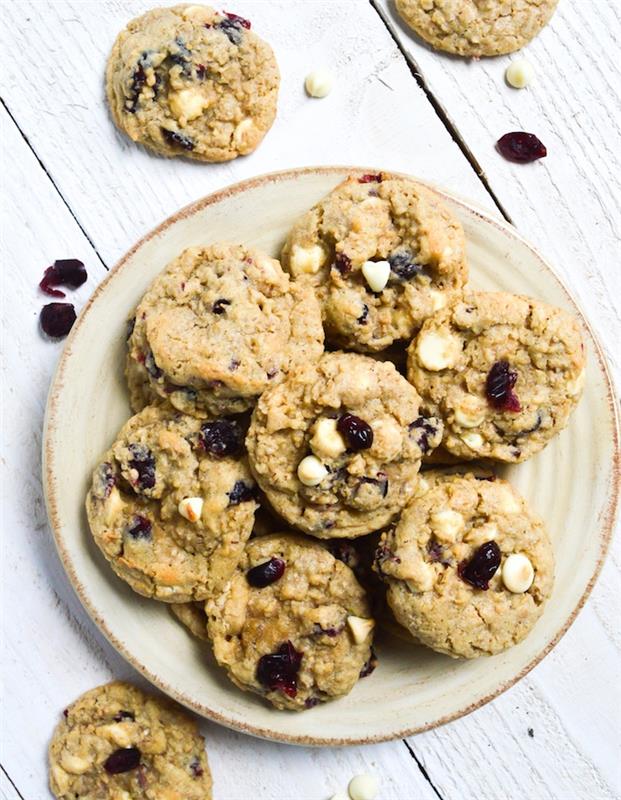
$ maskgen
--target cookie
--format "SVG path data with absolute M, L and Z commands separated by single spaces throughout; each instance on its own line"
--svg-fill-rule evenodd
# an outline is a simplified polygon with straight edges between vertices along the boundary
M 163 405 L 146 408 L 127 422 L 114 443 L 95 469 L 86 504 L 88 519 L 94 539 L 115 572 L 139 594 L 172 603 L 205 599 L 211 591 L 219 591 L 232 574 L 253 527 L 256 489 L 243 452 L 244 429 L 238 421 L 223 419 L 202 422 Z
M 498 292 L 469 294 L 452 306 L 440 311 L 427 321 L 408 350 L 408 377 L 422 397 L 425 412 L 442 418 L 445 426 L 443 447 L 461 459 L 488 458 L 508 462 L 521 462 L 540 451 L 566 424 L 581 395 L 584 382 L 585 356 L 578 321 L 564 311 L 527 297 Z
M 422 456 L 439 444 L 443 427 L 438 419 L 421 417 L 419 395 L 389 362 L 381 362 L 355 353 L 325 353 L 318 362 L 300 367 L 280 384 L 267 390 L 260 399 L 254 411 L 246 442 L 252 470 L 261 488 L 277 513 L 291 525 L 320 538 L 355 537 L 377 530 L 390 522 L 411 496 Z
M 186 603 L 174 603 L 170 605 L 170 609 L 173 614 L 186 628 L 194 637 L 207 641 L 207 619 L 204 602 L 190 602 Z
M 406 23 L 423 39 L 434 48 L 462 56 L 494 56 L 510 53 L 520 49 L 536 36 L 549 21 L 555 10 L 558 0 L 396 0 L 397 10 Z
M 292 228 L 282 252 L 282 264 L 295 278 L 304 278 L 315 287 L 321 302 L 327 339 L 338 346 L 363 352 L 384 350 L 397 340 L 409 340 L 427 317 L 459 294 L 467 279 L 464 233 L 460 224 L 433 193 L 414 181 L 379 174 L 347 179 L 303 216 Z
M 518 643 L 527 635 L 541 615 L 553 585 L 554 561 L 552 547 L 543 522 L 529 510 L 527 503 L 508 482 L 498 479 L 480 479 L 471 474 L 446 474 L 430 472 L 421 477 L 416 496 L 404 511 L 394 529 L 383 534 L 376 556 L 376 569 L 388 585 L 387 599 L 397 621 L 419 641 L 437 651 L 455 657 L 471 658 L 498 653 Z
M 215 11 L 208 6 L 183 4 L 167 8 L 156 8 L 131 21 L 115 40 L 106 68 L 106 93 L 112 117 L 117 127 L 133 140 L 164 156 L 183 156 L 209 162 L 226 161 L 252 152 L 260 143 L 275 119 L 280 75 L 271 47 L 252 32 L 250 22 L 234 14 Z
M 365 592 L 346 565 L 332 556 L 323 545 L 289 534 L 276 534 L 251 540 L 247 545 L 243 558 L 225 591 L 207 604 L 208 630 L 217 662 L 225 668 L 231 680 L 241 689 L 258 693 L 279 709 L 304 710 L 322 702 L 346 695 L 353 687 L 370 660 L 374 624 Z
M 129 357 L 137 365 L 127 369 L 132 395 L 139 403 L 145 391 L 133 388 L 147 380 L 152 391 L 185 413 L 201 417 L 242 412 L 250 408 L 267 386 L 280 380 L 295 364 L 317 359 L 323 351 L 323 333 L 319 306 L 311 287 L 292 282 L 276 260 L 240 245 L 216 244 L 206 247 L 188 248 L 156 278 L 137 307 L 133 329 L 128 341 Z
M 163 698 L 149 695 L 128 683 L 114 682 L 88 691 L 65 710 L 63 718 L 55 730 L 49 747 L 50 787 L 54 796 L 60 800 L 79 798 L 87 800 L 210 800 L 212 796 L 212 781 L 202 738 L 194 721 L 178 706 Z

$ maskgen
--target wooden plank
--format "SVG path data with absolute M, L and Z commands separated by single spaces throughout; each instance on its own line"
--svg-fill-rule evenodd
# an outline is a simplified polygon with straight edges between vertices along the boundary
M 48 741 L 64 707 L 85 690 L 116 677 L 147 685 L 102 638 L 87 616 L 70 587 L 57 556 L 47 522 L 40 481 L 40 434 L 48 384 L 62 345 L 43 340 L 37 329 L 37 314 L 46 297 L 36 289 L 44 268 L 56 258 L 79 257 L 88 265 L 89 281 L 70 296 L 78 309 L 105 272 L 91 246 L 12 122 L 3 111 L 0 116 L 4 144 L 11 156 L 3 176 L 7 200 L 4 263 L 11 267 L 3 272 L 3 296 L 12 298 L 7 308 L 8 350 L 4 367 L 6 436 L 4 464 L 10 463 L 1 483 L 6 535 L 2 544 L 4 614 L 2 638 L 4 643 L 3 668 L 8 690 L 5 694 L 3 723 L 10 736 L 5 737 L 2 761 L 25 798 L 47 797 L 47 769 L 45 755 Z M 434 794 L 402 742 L 363 748 L 313 750 L 263 742 L 205 723 L 203 727 L 215 779 L 217 800 L 230 800 L 258 796 L 267 800 L 295 797 L 314 800 L 345 786 L 351 775 L 370 769 L 382 777 L 383 797 L 399 800 L 406 785 L 422 800 L 434 800 Z

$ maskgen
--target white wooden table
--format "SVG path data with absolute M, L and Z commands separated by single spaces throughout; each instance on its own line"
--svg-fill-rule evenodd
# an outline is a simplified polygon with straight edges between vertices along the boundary
M 47 523 L 40 482 L 41 426 L 49 380 L 62 345 L 43 341 L 37 330 L 38 311 L 45 300 L 36 288 L 44 268 L 58 258 L 80 258 L 88 265 L 89 281 L 71 297 L 78 309 L 104 274 L 141 235 L 184 204 L 236 180 L 277 169 L 312 164 L 359 164 L 406 171 L 442 184 L 507 217 L 549 257 L 580 300 L 602 340 L 617 380 L 620 376 L 619 342 L 621 189 L 619 72 L 620 0 L 562 0 L 552 23 L 526 50 L 537 72 L 537 81 L 528 91 L 512 91 L 502 80 L 508 58 L 471 62 L 435 54 L 412 36 L 397 17 L 392 0 L 238 0 L 229 4 L 274 46 L 283 74 L 279 114 L 275 126 L 255 155 L 219 166 L 154 158 L 122 137 L 110 123 L 102 96 L 105 58 L 118 30 L 155 0 L 100 0 L 96 2 L 2 0 L 2 182 L 5 200 L 2 303 L 4 307 L 3 409 L 4 413 L 3 662 L 5 684 L 0 789 L 3 798 L 47 799 L 46 745 L 62 709 L 81 692 L 113 677 L 142 681 L 98 633 L 75 597 L 58 560 Z M 406 741 L 349 749 L 306 749 L 268 743 L 204 723 L 217 800 L 325 800 L 354 774 L 369 770 L 380 776 L 382 800 L 606 800 L 621 797 L 619 720 L 621 716 L 620 550 L 618 536 L 592 597 L 561 643 L 531 674 L 503 696 L 464 719 Z M 494 151 L 495 140 L 514 128 L 536 132 L 548 147 L 548 158 L 533 165 L 510 165 Z M 339 80 L 327 100 L 310 100 L 303 94 L 303 78 L 310 69 L 324 63 L 333 67 Z

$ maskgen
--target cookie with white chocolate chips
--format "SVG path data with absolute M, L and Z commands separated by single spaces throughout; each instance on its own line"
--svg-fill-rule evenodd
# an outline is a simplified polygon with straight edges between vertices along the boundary
M 439 444 L 443 427 L 438 419 L 420 416 L 420 399 L 416 391 L 391 365 L 355 353 L 325 353 L 318 362 L 300 367 L 280 384 L 265 391 L 255 408 L 246 441 L 251 467 L 258 483 L 276 512 L 291 525 L 320 538 L 353 538 L 379 529 L 390 522 L 406 504 L 413 492 L 422 456 Z
M 368 665 L 372 660 L 372 644 L 374 624 L 366 594 L 349 567 L 335 557 L 321 544 L 287 533 L 280 533 L 251 540 L 233 577 L 224 592 L 207 603 L 208 631 L 216 659 L 239 688 L 260 694 L 278 709 L 303 710 L 347 694 L 361 676 L 368 674 Z
M 231 13 L 217 12 L 208 6 L 188 4 L 154 9 L 131 21 L 116 39 L 109 58 L 106 73 L 106 92 L 113 119 L 117 126 L 133 140 L 165 156 L 182 156 L 212 162 L 229 160 L 251 152 L 258 146 L 274 121 L 280 77 L 278 67 L 270 46 L 253 33 L 250 21 Z
M 543 608 L 552 591 L 554 567 L 552 546 L 543 523 L 528 507 L 527 503 L 508 482 L 492 477 L 429 472 L 421 476 L 416 496 L 402 514 L 395 528 L 383 534 L 376 556 L 376 569 L 388 586 L 387 599 L 397 621 L 419 641 L 437 651 L 455 657 L 471 658 L 498 653 L 519 642 L 527 635 L 543 612 Z
M 86 503 L 88 519 L 94 539 L 115 572 L 139 594 L 172 603 L 204 599 L 213 591 L 219 591 L 230 577 L 251 533 L 256 507 L 256 489 L 243 452 L 244 426 L 236 419 L 199 420 L 163 406 L 148 406 L 125 424 L 112 447 L 102 458 L 95 470 Z
M 363 352 L 381 351 L 397 340 L 410 339 L 428 316 L 458 295 L 467 279 L 464 233 L 460 224 L 432 191 L 411 180 L 379 174 L 347 179 L 303 216 L 293 227 L 282 252 L 282 264 L 293 276 L 307 280 L 315 287 L 321 303 L 327 338 L 338 346 Z
M 487 458 L 508 462 L 521 462 L 540 451 L 566 424 L 581 395 L 584 381 L 585 357 L 578 321 L 566 312 L 528 297 L 499 292 L 489 293 L 469 293 L 462 300 L 438 312 L 428 320 L 409 347 L 407 375 L 422 397 L 425 412 L 439 416 L 445 422 L 443 448 L 461 459 Z
M 49 748 L 50 787 L 57 800 L 165 800 L 212 800 L 212 782 L 203 740 L 194 721 L 178 706 L 163 698 L 149 695 L 128 683 L 114 682 L 88 691 L 67 708 L 53 735 Z
M 213 244 L 206 247 L 189 248 L 169 264 L 150 286 L 136 309 L 131 333 L 128 340 L 129 358 L 127 374 L 135 410 L 146 396 L 145 386 L 183 412 L 201 417 L 242 412 L 249 409 L 267 386 L 278 381 L 296 364 L 317 359 L 323 351 L 323 333 L 319 305 L 311 287 L 291 281 L 276 259 L 240 245 Z

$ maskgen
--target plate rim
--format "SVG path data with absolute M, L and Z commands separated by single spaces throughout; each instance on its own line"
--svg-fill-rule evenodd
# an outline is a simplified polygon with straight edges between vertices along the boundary
M 42 482 L 47 513 L 57 552 L 70 584 L 88 615 L 109 642 L 122 657 L 156 688 L 202 717 L 233 730 L 275 742 L 305 746 L 343 746 L 371 744 L 408 737 L 446 724 L 460 718 L 485 705 L 512 687 L 542 661 L 559 642 L 574 622 L 591 593 L 600 574 L 609 549 L 618 512 L 621 481 L 620 417 L 616 401 L 615 385 L 601 344 L 580 304 L 552 264 L 511 224 L 494 216 L 475 203 L 432 182 L 405 173 L 373 167 L 332 165 L 302 167 L 265 173 L 233 183 L 190 202 L 165 219 L 141 237 L 111 268 L 94 290 L 81 311 L 65 343 L 50 383 L 45 410 L 42 439 Z M 264 185 L 293 179 L 306 175 L 380 174 L 393 177 L 406 178 L 427 186 L 442 198 L 447 198 L 527 247 L 554 278 L 591 338 L 599 367 L 604 379 L 612 429 L 613 448 L 606 506 L 598 527 L 600 532 L 599 551 L 595 568 L 576 606 L 548 644 L 515 675 L 481 698 L 435 720 L 387 734 L 347 737 L 323 737 L 279 732 L 254 724 L 235 720 L 198 702 L 169 685 L 166 680 L 152 673 L 111 631 L 79 578 L 63 538 L 52 475 L 54 470 L 54 441 L 59 401 L 64 385 L 63 377 L 67 363 L 71 356 L 73 343 L 85 318 L 108 284 L 143 245 L 179 221 L 226 198 Z

